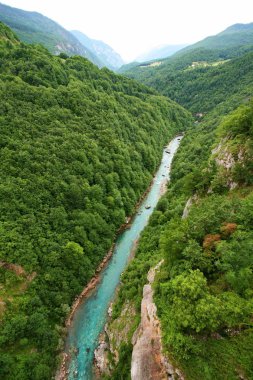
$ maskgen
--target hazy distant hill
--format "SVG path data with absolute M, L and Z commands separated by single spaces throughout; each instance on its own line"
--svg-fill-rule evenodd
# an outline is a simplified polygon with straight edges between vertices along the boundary
M 165 45 L 158 47 L 155 48 L 141 55 L 136 58 L 136 61 L 142 62 L 165 58 L 170 56 L 187 46 L 186 44 L 183 44 L 179 45 Z
M 53 54 L 58 54 L 62 52 L 66 53 L 69 55 L 80 55 L 85 57 L 99 66 L 103 66 L 100 61 L 89 49 L 85 47 L 68 31 L 52 20 L 36 12 L 30 12 L 0 4 L 0 20 L 9 26 L 17 35 L 22 41 L 29 43 L 38 43 L 44 46 Z
M 97 56 L 104 65 L 105 66 L 111 69 L 116 69 L 120 67 L 124 64 L 124 62 L 120 55 L 116 52 L 108 45 L 102 41 L 93 39 L 90 38 L 83 33 L 79 31 L 75 30 L 70 31 L 79 41 L 81 43 Z
M 228 54 L 236 55 L 236 49 L 245 51 L 247 51 L 249 47 L 253 45 L 253 22 L 248 24 L 234 24 L 218 34 L 213 36 L 210 36 L 194 44 L 187 47 L 180 51 L 180 54 L 200 48 L 202 48 L 222 51 Z
M 171 68 L 171 66 L 175 67 L 179 69 L 187 67 L 194 62 L 210 62 L 222 59 L 230 59 L 236 57 L 242 56 L 244 53 L 249 52 L 253 49 L 253 23 L 247 24 L 236 24 L 229 27 L 215 36 L 210 36 L 194 44 L 185 47 L 169 57 L 163 59 L 156 65 L 154 65 L 149 61 L 139 64 L 135 62 L 123 66 L 120 70 L 121 74 L 125 72 L 131 76 L 141 81 L 145 81 L 146 77 L 156 76 L 157 72 L 166 71 L 167 66 Z
M 167 59 L 152 62 L 148 62 L 136 65 L 136 63 L 121 68 L 120 72 L 145 84 L 151 86 L 164 95 L 168 96 L 193 112 L 198 113 L 203 113 L 212 108 L 219 103 L 224 102 L 233 93 L 235 97 L 246 98 L 251 94 L 253 81 L 253 67 L 251 62 L 253 57 L 253 23 L 249 24 L 237 24 L 232 26 L 215 36 L 209 37 L 197 43 L 183 49 Z

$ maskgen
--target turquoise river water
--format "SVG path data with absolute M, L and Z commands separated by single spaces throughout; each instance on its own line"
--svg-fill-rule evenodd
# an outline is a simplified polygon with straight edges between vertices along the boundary
M 83 302 L 76 311 L 73 320 L 69 329 L 66 346 L 67 352 L 72 352 L 72 357 L 68 369 L 69 371 L 68 380 L 92 380 L 92 371 L 94 352 L 98 344 L 98 338 L 106 322 L 108 308 L 112 300 L 120 280 L 120 276 L 127 264 L 130 255 L 136 241 L 139 237 L 155 207 L 169 179 L 171 162 L 180 142 L 182 135 L 173 139 L 164 150 L 161 164 L 157 172 L 150 190 L 147 196 L 142 203 L 137 211 L 136 216 L 132 219 L 131 227 L 123 232 L 117 239 L 113 256 L 107 266 L 101 273 L 101 280 L 97 286 Z

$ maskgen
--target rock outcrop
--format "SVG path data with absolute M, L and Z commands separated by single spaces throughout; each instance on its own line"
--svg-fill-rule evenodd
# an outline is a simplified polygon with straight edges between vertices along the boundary
M 197 194 L 196 194 L 192 196 L 187 200 L 184 210 L 183 209 L 182 219 L 186 219 L 188 217 L 190 209 L 193 204 L 197 202 L 198 198 Z
M 102 375 L 110 375 L 113 368 L 118 363 L 119 359 L 119 353 L 120 347 L 123 342 L 127 343 L 129 340 L 129 335 L 134 328 L 135 324 L 135 320 L 136 312 L 134 304 L 128 301 L 127 300 L 121 312 L 117 319 L 111 320 L 112 308 L 112 303 L 108 310 L 108 321 L 105 326 L 103 333 L 100 333 L 99 344 L 95 351 L 94 364 L 94 371 L 96 379 L 100 379 Z M 110 361 L 108 355 L 110 355 L 113 359 L 113 365 Z
M 99 379 L 101 374 L 105 374 L 108 375 L 110 374 L 108 357 L 109 345 L 106 341 L 106 337 L 105 333 L 101 333 L 99 341 L 99 345 L 94 352 L 94 360 L 95 366 L 94 370 L 96 379 Z
M 244 162 L 247 156 L 247 152 L 245 150 L 242 146 L 233 146 L 229 145 L 230 141 L 227 139 L 223 139 L 218 146 L 213 149 L 212 154 L 217 166 L 219 169 L 218 176 L 223 177 L 223 181 L 225 181 L 227 187 L 232 190 L 238 186 L 238 183 L 235 182 L 233 178 L 233 170 L 236 164 L 238 164 L 243 167 L 244 166 Z
M 141 321 L 132 338 L 133 348 L 131 366 L 131 380 L 164 380 L 170 379 L 172 380 L 177 379 L 184 380 L 184 378 L 180 371 L 172 366 L 162 353 L 161 330 L 160 322 L 157 316 L 157 309 L 153 299 L 153 293 L 152 284 L 154 280 L 156 272 L 160 267 L 163 262 L 163 260 L 154 267 L 150 269 L 147 276 L 148 282 L 143 289 L 143 297 L 141 307 Z

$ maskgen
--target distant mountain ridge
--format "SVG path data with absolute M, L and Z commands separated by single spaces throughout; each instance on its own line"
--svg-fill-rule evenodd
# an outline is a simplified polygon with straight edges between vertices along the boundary
M 55 22 L 39 13 L 26 11 L 8 6 L 0 3 L 0 20 L 10 27 L 17 35 L 21 41 L 28 43 L 39 43 L 46 47 L 51 53 L 56 55 L 61 53 L 65 53 L 71 56 L 74 55 L 80 55 L 88 59 L 100 67 L 103 66 L 98 57 L 92 52 L 78 41 L 71 33 Z
M 237 23 L 230 26 L 223 31 L 224 32 L 219 33 L 219 35 L 224 34 L 232 33 L 242 31 L 248 31 L 252 32 L 253 26 L 253 22 L 251 23 L 244 24 L 242 23 Z
M 152 65 L 152 60 L 148 60 L 145 62 L 139 63 L 135 61 L 121 67 L 119 71 L 121 73 L 125 73 L 132 78 L 134 78 L 149 85 L 152 85 L 147 78 L 154 80 L 156 76 L 161 77 L 171 65 L 176 68 L 181 68 L 186 67 L 193 62 L 204 61 L 208 61 L 208 62 L 222 59 L 224 60 L 242 56 L 244 54 L 253 50 L 253 23 L 243 24 L 238 23 L 230 26 L 223 31 L 213 36 L 209 36 L 191 45 L 187 46 L 168 57 L 161 59 L 160 65 Z M 161 70 L 164 73 L 161 75 Z M 145 73 L 143 70 L 144 67 Z
M 186 47 L 178 53 L 181 54 L 191 50 L 194 50 L 199 48 L 212 49 L 222 50 L 230 53 L 231 49 L 238 48 L 244 48 L 244 50 L 247 50 L 247 46 L 253 46 L 253 23 L 249 23 L 247 24 L 235 24 L 230 26 L 223 31 L 214 36 L 210 36 L 192 45 Z
M 149 61 L 157 59 L 162 59 L 170 56 L 187 46 L 187 44 L 182 44 L 178 45 L 165 45 L 157 47 L 143 54 L 142 54 L 136 58 L 136 61 L 141 62 Z
M 71 30 L 70 32 L 85 46 L 99 58 L 103 65 L 109 68 L 114 70 L 120 68 L 124 63 L 124 62 L 120 55 L 116 52 L 107 44 L 102 41 L 89 38 L 88 36 L 81 32 L 77 30 Z
M 205 38 L 204 40 L 183 49 L 167 59 L 153 62 L 123 66 L 120 71 L 129 77 L 135 79 L 144 84 L 152 87 L 162 94 L 167 96 L 180 104 L 195 114 L 200 114 L 204 115 L 219 104 L 222 104 L 223 110 L 227 107 L 228 111 L 230 106 L 238 101 L 245 102 L 252 96 L 253 74 L 253 23 L 249 24 L 237 24 L 231 26 L 217 35 Z

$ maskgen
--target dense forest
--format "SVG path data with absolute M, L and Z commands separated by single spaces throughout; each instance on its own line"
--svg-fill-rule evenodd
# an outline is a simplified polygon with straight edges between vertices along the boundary
M 253 68 L 252 64 L 253 52 L 253 24 L 237 24 L 227 29 L 223 32 L 215 36 L 207 38 L 195 44 L 183 49 L 171 57 L 153 63 L 133 64 L 123 66 L 120 71 L 129 77 L 137 80 L 146 85 L 153 87 L 162 94 L 174 100 L 201 118 L 212 111 L 216 106 L 220 105 L 216 111 L 221 114 L 232 111 L 240 102 L 246 101 L 251 97 L 253 82 Z
M 203 112 L 202 116 L 196 115 L 195 125 L 186 132 L 172 166 L 171 181 L 167 193 L 161 199 L 141 237 L 135 257 L 122 277 L 122 284 L 113 308 L 113 315 L 109 325 L 109 331 L 117 328 L 117 321 L 122 321 L 127 309 L 132 313 L 128 335 L 122 337 L 119 349 L 119 361 L 109 357 L 114 370 L 108 378 L 116 380 L 123 374 L 123 379 L 130 379 L 132 336 L 139 323 L 143 287 L 147 282 L 147 272 L 163 258 L 164 263 L 155 283 L 155 300 L 162 326 L 162 338 L 164 351 L 172 364 L 181 370 L 187 380 L 235 379 L 253 379 L 253 333 L 252 328 L 253 296 L 253 198 L 252 194 L 253 176 L 253 150 L 252 53 L 247 53 L 241 57 L 216 66 L 211 65 L 174 72 L 171 65 L 167 72 L 168 77 L 173 75 L 174 80 L 162 82 L 167 94 L 177 89 L 181 103 L 194 113 Z
M 88 282 L 111 245 L 120 226 L 134 210 L 134 206 L 152 179 L 161 159 L 164 144 L 179 131 L 185 133 L 173 163 L 169 188 L 158 204 L 141 236 L 134 258 L 122 276 L 108 329 L 123 330 L 127 320 L 127 333 L 122 339 L 117 355 L 109 354 L 110 375 L 103 376 L 109 380 L 130 379 L 132 336 L 139 323 L 143 287 L 147 280 L 147 272 L 163 259 L 163 264 L 154 284 L 155 300 L 162 328 L 162 340 L 164 352 L 173 366 L 180 369 L 187 380 L 253 379 L 253 334 L 252 330 L 253 300 L 253 109 L 252 91 L 253 78 L 251 34 L 252 24 L 245 28 L 239 25 L 231 27 L 219 35 L 203 42 L 153 66 L 147 64 L 130 66 L 126 74 L 144 84 L 113 73 L 107 69 L 100 69 L 82 57 L 53 56 L 43 47 L 23 44 L 4 24 L 0 24 L 0 61 L 1 127 L 0 242 L 0 379 L 47 380 L 54 374 L 64 342 L 64 322 L 74 299 Z
M 253 241 L 253 199 L 252 195 L 253 149 L 252 133 L 253 119 L 253 101 L 246 105 L 241 106 L 225 118 L 218 128 L 208 133 L 207 126 L 199 126 L 187 132 L 174 162 L 169 190 L 159 203 L 141 237 L 135 257 L 122 277 L 122 284 L 113 311 L 112 326 L 116 326 L 115 321 L 121 317 L 121 311 L 126 309 L 126 305 L 131 305 L 134 310 L 128 337 L 123 339 L 119 350 L 120 362 L 111 361 L 115 369 L 110 379 L 118 379 L 120 374 L 124 374 L 124 380 L 129 378 L 132 347 L 132 335 L 139 324 L 143 285 L 147 282 L 147 272 L 163 258 L 165 262 L 155 284 L 155 299 L 162 325 L 164 351 L 172 363 L 183 371 L 186 379 L 224 379 L 253 378 L 253 338 L 252 325 L 253 303 L 252 299 L 253 285 L 253 259 L 252 255 Z M 210 139 L 212 143 L 212 153 L 210 149 Z
M 253 81 L 253 66 L 252 62 L 253 55 L 252 51 L 240 57 L 231 59 L 216 59 L 212 51 L 203 49 L 204 50 L 195 50 L 186 54 L 182 57 L 176 57 L 156 68 L 150 67 L 135 67 L 126 72 L 129 77 L 136 79 L 145 84 L 153 87 L 161 93 L 169 97 L 193 112 L 193 114 L 204 115 L 220 104 L 226 104 L 227 98 L 229 98 L 229 104 L 228 104 L 230 111 L 241 99 L 243 95 L 245 101 L 251 96 Z
M 57 355 L 63 347 L 64 323 L 72 302 L 92 276 L 112 243 L 118 228 L 133 211 L 136 203 L 150 182 L 160 162 L 164 144 L 179 131 L 187 129 L 192 123 L 191 115 L 177 104 L 136 82 L 116 75 L 106 69 L 99 69 L 87 60 L 77 56 L 69 58 L 65 55 L 53 56 L 43 47 L 23 44 L 5 25 L 0 24 L 0 78 L 1 114 L 0 119 L 1 137 L 0 234 L 0 316 L 1 323 L 0 342 L 0 379 L 48 380 L 56 369 Z
M 40 44 L 47 48 L 52 54 L 56 54 L 65 53 L 71 56 L 74 55 L 81 55 L 100 67 L 104 65 L 95 52 L 90 50 L 87 46 L 82 44 L 73 34 L 49 18 L 37 12 L 31 12 L 16 8 L 11 7 L 0 3 L 0 21 L 10 27 L 22 42 L 33 44 Z

